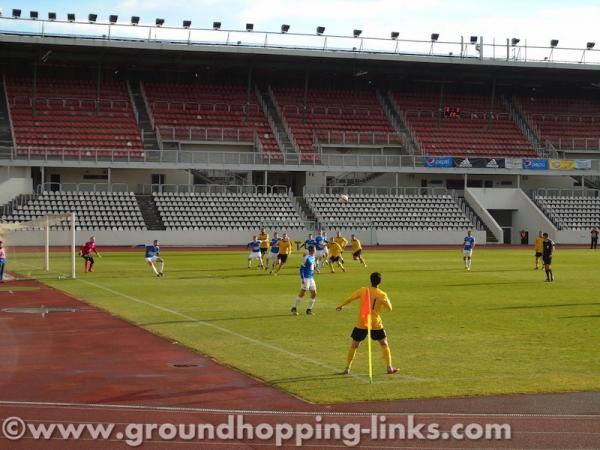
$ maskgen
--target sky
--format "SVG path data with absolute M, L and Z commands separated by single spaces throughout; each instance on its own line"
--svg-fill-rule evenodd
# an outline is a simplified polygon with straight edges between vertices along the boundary
M 462 35 L 467 39 L 472 35 L 483 36 L 486 43 L 496 42 L 505 43 L 507 38 L 517 37 L 531 45 L 548 46 L 550 39 L 559 39 L 559 48 L 569 47 L 584 48 L 587 41 L 597 41 L 600 48 L 600 1 L 512 0 L 497 1 L 469 0 L 231 0 L 163 0 L 45 1 L 0 0 L 0 8 L 5 16 L 10 15 L 12 8 L 20 8 L 27 17 L 29 10 L 37 10 L 45 17 L 48 11 L 56 11 L 63 19 L 69 11 L 84 19 L 88 13 L 95 13 L 106 22 L 108 14 L 118 14 L 121 20 L 128 21 L 131 15 L 141 16 L 141 23 L 153 23 L 156 17 L 165 18 L 165 25 L 180 26 L 183 19 L 191 19 L 194 27 L 210 28 L 215 20 L 221 21 L 224 29 L 244 29 L 247 22 L 253 23 L 255 30 L 278 31 L 283 23 L 291 25 L 290 32 L 313 33 L 318 25 L 326 26 L 326 34 L 350 36 L 354 28 L 363 30 L 362 36 L 388 38 L 391 31 L 398 31 L 401 39 L 428 40 L 431 33 L 440 33 L 439 41 L 459 41 Z M 2 23 L 2 29 L 6 29 L 6 23 Z

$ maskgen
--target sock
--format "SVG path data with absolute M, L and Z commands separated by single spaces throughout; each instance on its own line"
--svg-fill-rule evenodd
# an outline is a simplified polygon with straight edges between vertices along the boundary
M 250 268 L 251 266 L 251 261 L 252 260 L 248 259 L 247 267 Z
M 470 269 L 471 268 L 471 264 L 472 260 L 470 258 L 468 261 L 468 268 Z
M 357 352 L 358 348 L 351 347 L 349 351 L 348 350 L 347 361 L 347 368 L 350 368 L 355 357 Z
M 294 308 L 298 309 L 299 306 L 302 300 L 302 298 L 300 297 L 296 297 L 295 303 L 294 304 Z
M 0 281 L 3 280 L 4 266 L 6 265 L 2 264 L 0 266 Z
M 311 298 L 308 302 L 307 309 L 312 310 L 314 305 L 316 301 L 316 298 Z
M 157 276 L 158 274 L 158 272 L 155 266 L 154 265 L 154 264 L 151 265 L 153 271 Z
M 160 272 L 162 273 L 164 270 L 164 262 L 165 261 L 161 262 L 161 267 Z
M 550 274 L 549 276 L 550 273 L 549 270 L 544 271 L 546 272 L 547 280 L 551 279 L 550 278 Z
M 549 270 L 550 280 L 554 281 L 553 280 L 553 275 L 552 270 Z
M 392 364 L 391 351 L 389 347 L 390 346 L 384 346 L 382 350 L 383 350 L 383 352 L 384 360 L 385 360 L 388 367 L 392 367 Z

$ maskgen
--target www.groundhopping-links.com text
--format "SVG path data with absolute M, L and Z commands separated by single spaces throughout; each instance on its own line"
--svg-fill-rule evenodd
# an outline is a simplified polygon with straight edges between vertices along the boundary
M 305 422 L 253 423 L 246 422 L 244 415 L 238 414 L 227 415 L 227 420 L 219 423 L 164 423 L 160 424 L 140 423 L 46 423 L 36 420 L 27 420 L 14 416 L 5 418 L 2 423 L 2 436 L 8 440 L 15 441 L 23 439 L 44 440 L 57 440 L 114 441 L 125 442 L 128 446 L 137 447 L 146 442 L 176 441 L 185 442 L 255 442 L 270 443 L 276 446 L 289 445 L 300 446 L 309 441 L 326 443 L 337 442 L 349 447 L 355 447 L 365 440 L 373 442 L 458 440 L 463 441 L 496 440 L 511 440 L 512 430 L 510 424 L 486 423 L 448 423 L 444 427 L 439 423 L 419 421 L 413 415 L 388 417 L 383 415 L 371 415 L 362 423 L 350 421 L 356 417 L 344 417 L 349 423 L 336 422 L 334 417 L 317 415 Z

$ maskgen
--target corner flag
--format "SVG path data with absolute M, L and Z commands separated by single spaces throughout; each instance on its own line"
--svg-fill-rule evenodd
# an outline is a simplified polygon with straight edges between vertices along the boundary
M 361 308 L 361 317 L 363 318 L 363 322 L 367 322 L 367 335 L 368 357 L 368 369 L 369 383 L 373 383 L 372 362 L 372 356 L 371 331 L 371 311 L 372 309 L 370 296 L 370 292 L 369 288 L 365 288 L 365 292 L 363 298 L 363 302 Z

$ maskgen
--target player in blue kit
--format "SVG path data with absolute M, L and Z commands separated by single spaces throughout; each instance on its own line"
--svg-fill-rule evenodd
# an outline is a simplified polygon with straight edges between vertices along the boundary
M 317 273 L 320 273 L 320 268 L 321 264 L 325 265 L 327 260 L 327 240 L 324 234 L 323 230 L 320 230 L 315 238 L 315 250 L 316 264 L 315 269 Z
M 472 231 L 468 229 L 467 235 L 464 239 L 463 248 L 463 258 L 466 271 L 471 269 L 471 263 L 473 250 L 475 246 L 475 239 L 472 235 Z
M 264 269 L 263 261 L 262 260 L 261 245 L 263 241 L 257 239 L 257 237 L 255 234 L 252 241 L 245 246 L 250 248 L 250 253 L 248 259 L 247 268 L 251 270 L 252 262 L 256 258 L 259 262 L 259 268 Z
M 142 244 L 136 245 L 135 248 L 145 248 L 145 258 L 146 262 L 150 265 L 153 271 L 157 277 L 162 277 L 164 270 L 164 261 L 160 255 L 160 248 L 158 240 L 154 240 L 152 245 Z M 159 262 L 161 264 L 160 271 L 156 269 L 155 263 Z
M 312 233 L 310 233 L 307 240 L 305 240 L 302 244 L 298 246 L 298 251 L 300 248 L 304 248 L 304 256 L 308 255 L 308 248 L 311 246 L 316 246 L 316 242 L 314 238 Z
M 315 280 L 314 279 L 314 273 L 316 265 L 315 252 L 315 247 L 311 245 L 308 248 L 308 255 L 303 257 L 303 261 L 299 269 L 301 282 L 301 287 L 298 295 L 296 298 L 294 305 L 291 309 L 292 315 L 298 315 L 298 308 L 307 290 L 310 291 L 310 299 L 308 302 L 306 312 L 307 315 L 312 315 L 317 293 Z
M 274 232 L 271 240 L 269 244 L 269 250 L 267 258 L 267 262 L 265 264 L 265 270 L 269 269 L 269 262 L 271 266 L 271 273 L 275 269 L 278 263 L 279 246 L 279 242 L 281 239 L 278 234 L 278 232 Z

